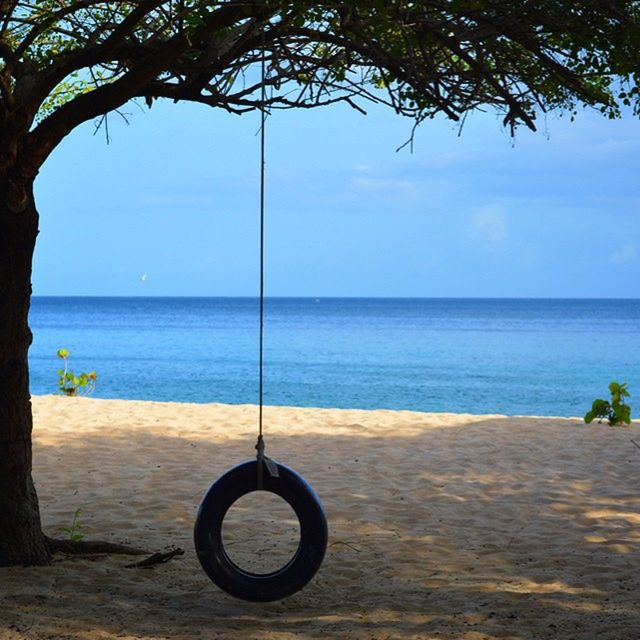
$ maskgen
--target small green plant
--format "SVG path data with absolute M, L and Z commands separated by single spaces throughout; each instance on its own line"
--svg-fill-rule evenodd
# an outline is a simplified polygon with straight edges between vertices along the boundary
M 610 382 L 609 387 L 612 397 L 610 402 L 603 399 L 595 399 L 592 405 L 592 409 L 584 416 L 585 423 L 590 423 L 596 418 L 600 423 L 605 418 L 611 426 L 620 425 L 624 423 L 629 425 L 631 421 L 631 407 L 623 402 L 623 398 L 629 397 L 630 394 L 627 388 L 627 383 L 620 384 L 616 382 Z
M 97 378 L 96 372 L 92 371 L 86 373 L 84 372 L 77 376 L 72 371 L 68 369 L 68 359 L 70 352 L 66 349 L 58 349 L 57 356 L 64 361 L 64 369 L 58 369 L 58 386 L 61 393 L 68 396 L 87 395 L 93 392 Z
M 61 532 L 68 534 L 68 539 L 72 541 L 77 541 L 82 539 L 85 535 L 80 531 L 82 528 L 80 521 L 81 509 L 77 509 L 74 513 L 73 519 L 72 523 L 70 527 L 64 527 L 60 528 Z

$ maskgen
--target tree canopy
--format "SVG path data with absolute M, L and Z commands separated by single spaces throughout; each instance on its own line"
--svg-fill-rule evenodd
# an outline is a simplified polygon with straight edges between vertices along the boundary
M 441 113 L 456 121 L 475 108 L 494 108 L 503 115 L 505 125 L 515 128 L 521 123 L 534 130 L 537 113 L 559 108 L 573 112 L 580 104 L 596 107 L 612 118 L 619 116 L 621 106 L 630 105 L 638 114 L 638 77 L 640 61 L 639 1 L 469 0 L 291 2 L 222 0 L 217 2 L 140 0 L 123 2 L 46 0 L 27 2 L 0 0 L 0 127 L 10 119 L 14 127 L 31 130 L 28 147 L 32 162 L 40 164 L 56 144 L 78 124 L 118 108 L 130 99 L 141 98 L 150 105 L 157 98 L 194 101 L 240 113 L 260 106 L 260 76 L 255 69 L 264 54 L 267 71 L 267 102 L 269 108 L 314 107 L 342 100 L 362 109 L 363 99 L 387 103 L 396 111 L 420 121 Z

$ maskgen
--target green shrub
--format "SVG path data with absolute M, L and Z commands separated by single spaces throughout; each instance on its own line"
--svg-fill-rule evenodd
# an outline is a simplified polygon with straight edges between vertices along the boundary
M 93 370 L 87 373 L 84 372 L 77 376 L 72 371 L 68 369 L 68 359 L 70 352 L 66 349 L 59 349 L 56 355 L 64 361 L 64 369 L 58 369 L 58 387 L 61 393 L 68 396 L 74 396 L 83 394 L 88 395 L 94 390 L 97 376 Z
M 610 382 L 609 387 L 612 397 L 610 402 L 603 399 L 598 399 L 594 400 L 591 410 L 584 416 L 585 423 L 590 423 L 596 418 L 600 423 L 605 418 L 611 426 L 625 424 L 629 425 L 631 421 L 631 407 L 623 402 L 623 398 L 631 396 L 625 383 Z
M 80 521 L 81 509 L 77 509 L 74 514 L 72 523 L 70 527 L 64 527 L 60 528 L 60 531 L 67 534 L 69 540 L 74 541 L 82 540 L 84 534 L 80 531 L 82 528 Z

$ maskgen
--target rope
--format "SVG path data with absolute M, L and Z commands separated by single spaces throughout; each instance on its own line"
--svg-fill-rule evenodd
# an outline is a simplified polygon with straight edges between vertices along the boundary
M 265 105 L 266 99 L 266 91 L 265 82 L 266 76 L 264 27 L 262 33 L 261 78 L 261 96 L 260 107 L 261 115 L 260 138 L 260 261 L 259 269 L 260 273 L 259 300 L 259 433 L 255 448 L 257 452 L 257 490 L 263 490 L 263 470 L 265 463 L 269 471 L 273 476 L 273 463 L 264 454 L 265 447 L 263 435 L 263 403 L 264 359 L 263 355 L 264 347 L 264 243 L 265 209 L 265 135 L 266 113 Z
M 265 131 L 266 115 L 265 104 L 266 100 L 264 31 L 262 37 L 263 44 L 261 62 L 261 101 L 260 154 L 260 268 L 260 294 L 259 292 L 260 304 L 259 353 L 259 441 L 263 438 L 263 355 L 264 333 L 264 236 L 265 202 Z
M 263 490 L 263 472 L 265 465 L 271 477 L 279 477 L 278 465 L 264 454 L 265 446 L 263 435 L 263 417 L 264 359 L 263 355 L 264 349 L 264 260 L 265 198 L 265 129 L 267 114 L 265 106 L 266 100 L 266 52 L 264 27 L 262 33 L 261 78 L 261 95 L 260 106 L 261 116 L 260 139 L 260 264 L 259 325 L 259 432 L 255 448 L 257 452 L 257 490 Z

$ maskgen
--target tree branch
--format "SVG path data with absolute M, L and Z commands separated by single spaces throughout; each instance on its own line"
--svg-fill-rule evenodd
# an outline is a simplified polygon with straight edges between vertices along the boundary
M 54 24 L 62 19 L 66 16 L 76 12 L 81 9 L 88 8 L 94 5 L 100 4 L 103 0 L 78 0 L 62 8 L 45 19 L 37 23 L 22 41 L 20 45 L 15 51 L 13 59 L 8 61 L 7 66 L 10 70 L 18 62 L 27 50 L 35 41 L 38 37 L 44 33 Z
M 59 142 L 74 128 L 84 122 L 120 107 L 133 97 L 140 95 L 144 87 L 168 70 L 180 68 L 181 56 L 194 47 L 208 42 L 212 34 L 233 24 L 241 17 L 250 18 L 249 8 L 253 8 L 260 15 L 264 13 L 264 5 L 260 3 L 233 2 L 216 10 L 209 15 L 202 26 L 196 28 L 190 36 L 180 33 L 150 50 L 144 44 L 138 45 L 127 44 L 126 51 L 130 54 L 136 53 L 141 57 L 131 60 L 131 68 L 118 79 L 77 97 L 60 107 L 37 126 L 29 135 L 25 150 L 29 165 L 36 171 Z M 89 67 L 114 58 L 108 50 L 103 58 L 101 45 L 97 45 L 94 50 L 81 52 L 69 67 L 59 66 L 52 78 L 50 73 L 43 87 L 42 79 L 37 88 L 42 100 L 59 80 L 58 75 L 67 74 L 76 67 Z
M 277 94 L 268 99 L 274 108 L 313 107 L 344 100 L 354 106 L 356 96 L 384 104 L 419 121 L 440 111 L 453 120 L 484 104 L 506 112 L 504 123 L 513 126 L 521 122 L 533 130 L 536 110 L 559 106 L 571 107 L 574 98 L 588 104 L 615 105 L 609 98 L 606 74 L 638 66 L 630 60 L 638 44 L 629 31 L 637 30 L 637 20 L 626 7 L 603 0 L 576 0 L 568 14 L 569 27 L 564 27 L 565 10 L 543 2 L 449 2 L 445 0 L 425 0 L 416 4 L 395 0 L 375 6 L 365 2 L 310 2 L 289 3 L 228 0 L 173 10 L 171 3 L 149 0 L 127 3 L 104 3 L 104 11 L 96 9 L 97 0 L 60 3 L 60 9 L 38 22 L 35 14 L 14 32 L 23 38 L 19 50 L 26 53 L 49 28 L 74 51 L 34 60 L 25 58 L 13 93 L 31 119 L 42 103 L 72 73 L 89 79 L 71 100 L 59 106 L 30 133 L 24 152 L 34 167 L 45 159 L 52 149 L 75 125 L 118 108 L 135 96 L 151 99 L 157 97 L 198 102 L 240 113 L 257 107 L 262 80 L 245 85 L 240 82 L 264 52 L 270 61 L 266 84 Z M 592 40 L 596 43 L 596 62 L 583 70 L 572 68 Z M 599 56 L 610 55 L 611 69 L 603 68 Z M 8 100 L 7 84 L 0 95 L 5 108 Z M 623 24 L 628 31 L 618 37 L 615 26 Z M 5 46 L 0 55 L 16 58 Z

